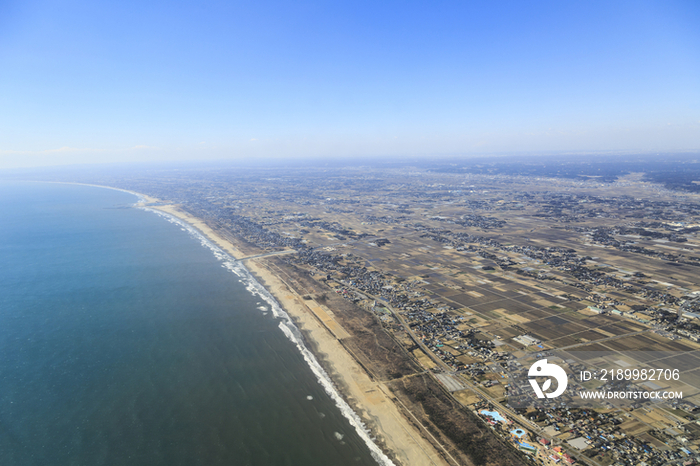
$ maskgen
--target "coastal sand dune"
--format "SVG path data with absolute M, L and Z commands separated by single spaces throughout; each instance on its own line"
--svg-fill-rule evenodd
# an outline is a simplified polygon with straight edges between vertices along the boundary
M 320 359 L 324 361 L 333 380 L 343 391 L 346 399 L 371 429 L 397 463 L 404 465 L 449 465 L 430 443 L 423 438 L 420 431 L 404 417 L 394 402 L 387 387 L 380 382 L 371 379 L 348 351 L 344 348 L 339 339 L 349 335 L 328 313 L 311 308 L 319 305 L 310 301 L 311 307 L 288 285 L 266 265 L 264 257 L 246 261 L 246 267 L 275 298 L 304 333 L 311 347 Z M 203 221 L 171 205 L 152 205 L 158 200 L 142 195 L 149 207 L 168 213 L 190 224 L 234 258 L 241 259 L 248 256 L 211 228 Z

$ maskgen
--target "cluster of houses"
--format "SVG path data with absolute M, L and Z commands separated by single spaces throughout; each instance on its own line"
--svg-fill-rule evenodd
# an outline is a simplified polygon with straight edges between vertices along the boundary
M 586 462 L 585 458 L 600 455 L 596 461 L 619 466 L 660 466 L 665 464 L 690 465 L 696 464 L 696 454 L 686 448 L 674 449 L 656 447 L 649 442 L 626 434 L 619 428 L 623 421 L 614 413 L 599 413 L 593 410 L 577 409 L 541 409 L 528 413 L 529 419 L 545 429 L 550 428 L 556 435 L 550 436 L 533 436 L 527 431 L 521 428 L 514 428 L 513 422 L 501 414 L 497 409 L 485 402 L 477 405 L 475 411 L 484 421 L 505 438 L 510 438 L 517 448 L 539 459 L 542 464 L 576 464 L 578 459 L 570 453 L 572 448 L 578 451 L 582 462 Z
M 668 462 L 688 460 L 694 457 L 690 450 L 686 453 L 678 449 L 657 447 L 666 443 L 656 439 L 654 443 L 626 433 L 620 426 L 625 420 L 622 412 L 599 412 L 589 409 L 571 409 L 553 406 L 546 408 L 540 407 L 527 414 L 529 418 L 543 428 L 552 427 L 558 434 L 558 439 L 565 439 L 566 443 L 582 452 L 582 456 L 594 456 L 600 454 L 600 459 L 608 458 L 610 464 L 630 466 L 644 464 L 651 466 L 659 466 Z
M 497 409 L 486 409 L 482 407 L 478 407 L 475 411 L 484 421 L 503 436 L 513 442 L 514 446 L 527 454 L 539 459 L 542 463 L 549 462 L 556 464 L 562 461 L 566 464 L 577 464 L 576 458 L 572 456 L 563 448 L 557 445 L 552 445 L 551 441 L 545 437 L 540 437 L 537 439 L 530 439 L 530 433 L 521 428 L 513 428 L 513 422 L 504 417 Z

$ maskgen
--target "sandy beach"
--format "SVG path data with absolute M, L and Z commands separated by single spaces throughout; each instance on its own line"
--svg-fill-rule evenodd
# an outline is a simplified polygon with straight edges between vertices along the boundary
M 380 447 L 399 465 L 450 465 L 422 435 L 429 435 L 426 430 L 422 432 L 401 413 L 406 411 L 396 404 L 388 388 L 381 381 L 372 380 L 355 359 L 344 347 L 340 340 L 350 336 L 333 318 L 332 311 L 312 300 L 301 298 L 279 275 L 274 273 L 263 258 L 245 260 L 246 267 L 275 298 L 303 332 L 309 347 L 324 364 L 328 372 L 346 400 L 372 431 Z M 213 242 L 238 260 L 247 257 L 244 253 L 202 221 L 172 205 L 160 204 L 158 200 L 142 195 L 148 207 L 168 213 L 192 225 Z

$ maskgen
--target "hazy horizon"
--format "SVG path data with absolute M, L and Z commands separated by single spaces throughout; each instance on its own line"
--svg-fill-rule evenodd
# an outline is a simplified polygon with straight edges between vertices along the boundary
M 465 157 L 547 153 L 625 153 L 696 152 L 700 150 L 700 31 L 700 4 L 690 1 L 565 4 L 549 2 L 535 4 L 383 3 L 226 4 L 110 2 L 94 4 L 80 0 L 66 5 L 43 1 L 11 2 L 0 7 L 0 58 L 6 71 L 0 78 L 5 93 L 0 113 L 0 169 L 100 163 L 155 163 L 309 159 Z

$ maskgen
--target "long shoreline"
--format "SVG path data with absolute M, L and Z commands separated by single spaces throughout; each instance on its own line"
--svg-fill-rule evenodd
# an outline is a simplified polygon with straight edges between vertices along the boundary
M 429 442 L 424 438 L 416 427 L 404 417 L 387 387 L 380 382 L 372 380 L 353 356 L 348 352 L 329 328 L 322 323 L 301 297 L 276 274 L 262 263 L 263 259 L 251 259 L 244 266 L 260 286 L 271 295 L 301 330 L 312 348 L 300 347 L 300 351 L 308 350 L 314 361 L 321 358 L 328 367 L 331 379 L 336 388 L 340 388 L 343 403 L 352 405 L 351 411 L 364 430 L 365 423 L 387 451 L 382 452 L 365 431 L 366 441 L 371 443 L 369 450 L 378 449 L 372 453 L 379 464 L 393 464 L 386 454 L 392 457 L 394 462 L 405 466 L 414 465 L 433 465 L 440 466 L 448 464 Z M 176 218 L 194 228 L 215 245 L 234 258 L 240 260 L 246 256 L 242 251 L 207 225 L 204 221 L 152 197 L 127 190 L 142 199 L 137 205 L 162 212 Z
M 134 195 L 139 199 L 134 206 L 159 211 L 184 223 L 237 261 L 263 291 L 276 301 L 301 331 L 312 347 L 306 349 L 314 360 L 322 359 L 326 365 L 335 390 L 339 390 L 342 403 L 346 404 L 362 426 L 358 430 L 364 430 L 365 422 L 376 438 L 381 441 L 384 451 L 379 448 L 375 439 L 367 436 L 366 441 L 378 463 L 382 465 L 396 464 L 406 466 L 421 465 L 452 466 L 424 436 L 418 428 L 402 414 L 402 410 L 386 385 L 379 381 L 372 380 L 357 360 L 340 342 L 338 338 L 305 303 L 304 299 L 258 259 L 248 260 L 245 266 L 241 260 L 247 256 L 228 240 L 217 233 L 202 220 L 179 209 L 174 205 L 144 194 L 126 189 L 94 184 L 70 182 L 40 181 L 51 183 L 79 185 L 116 190 Z

